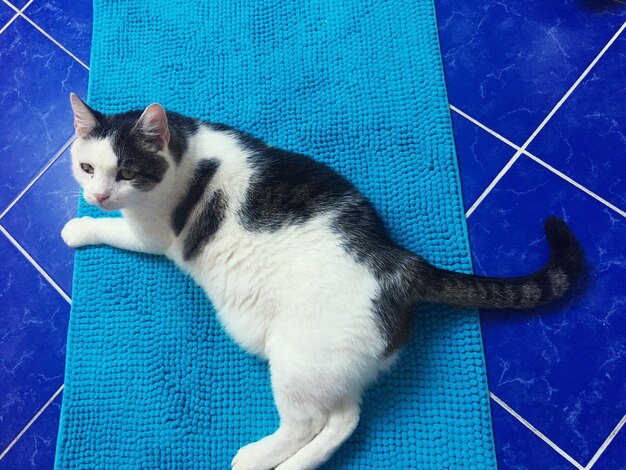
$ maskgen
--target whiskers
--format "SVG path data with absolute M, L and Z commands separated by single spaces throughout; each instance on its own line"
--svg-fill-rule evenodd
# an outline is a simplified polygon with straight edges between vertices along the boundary
M 58 190 L 54 191 L 54 194 L 56 194 L 68 199 L 71 198 L 79 198 L 82 194 L 82 190 L 72 188 L 74 189 L 68 189 Z

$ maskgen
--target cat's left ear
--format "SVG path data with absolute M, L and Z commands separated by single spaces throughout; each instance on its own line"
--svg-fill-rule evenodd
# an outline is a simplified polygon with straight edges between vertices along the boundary
M 70 97 L 71 104 L 74 114 L 74 123 L 76 134 L 80 137 L 86 138 L 92 131 L 100 126 L 100 122 L 98 120 L 98 113 L 92 109 L 77 96 L 71 92 Z
M 170 138 L 170 133 L 166 113 L 162 106 L 155 102 L 146 108 L 139 119 L 133 130 L 141 140 L 147 150 L 157 152 L 162 150 L 168 145 Z

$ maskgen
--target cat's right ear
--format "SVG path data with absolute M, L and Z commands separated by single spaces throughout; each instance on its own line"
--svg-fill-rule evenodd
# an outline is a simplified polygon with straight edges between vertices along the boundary
M 96 115 L 96 112 L 92 109 L 77 96 L 71 92 L 70 97 L 71 104 L 74 114 L 74 123 L 76 134 L 80 137 L 86 137 L 95 129 L 100 126 L 99 122 Z

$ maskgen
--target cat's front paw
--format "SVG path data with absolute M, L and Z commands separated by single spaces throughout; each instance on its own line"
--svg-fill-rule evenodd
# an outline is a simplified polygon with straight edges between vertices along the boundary
M 67 245 L 73 248 L 89 245 L 96 244 L 97 242 L 93 225 L 94 219 L 91 217 L 81 217 L 72 219 L 66 223 L 61 232 L 61 236 Z
M 259 452 L 260 446 L 258 442 L 256 442 L 240 448 L 231 463 L 231 470 L 263 470 L 266 468 L 260 460 L 262 459 Z

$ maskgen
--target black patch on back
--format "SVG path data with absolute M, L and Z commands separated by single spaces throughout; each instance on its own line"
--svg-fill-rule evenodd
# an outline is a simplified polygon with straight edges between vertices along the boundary
M 219 162 L 214 159 L 206 159 L 199 162 L 195 170 L 186 193 L 174 210 L 171 221 L 173 230 L 176 235 L 180 234 L 186 224 L 191 212 L 203 195 L 208 184 L 215 174 L 219 166 Z
M 204 203 L 200 212 L 191 223 L 184 243 L 183 257 L 187 262 L 197 256 L 205 245 L 211 240 L 220 227 L 225 215 L 227 203 L 225 196 L 221 190 L 217 190 L 212 195 L 208 201 Z
M 251 155 L 250 160 L 255 171 L 247 196 L 240 213 L 241 222 L 245 228 L 252 231 L 275 231 L 284 226 L 304 223 L 316 215 L 329 210 L 340 204 L 342 199 L 357 191 L 352 184 L 325 165 L 305 156 L 266 146 L 264 148 L 256 146 Z

